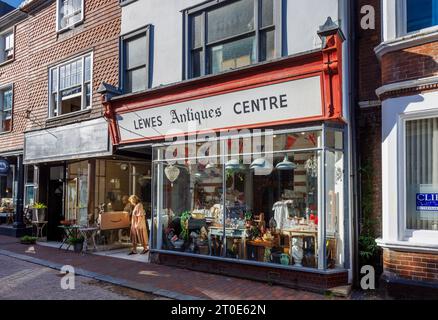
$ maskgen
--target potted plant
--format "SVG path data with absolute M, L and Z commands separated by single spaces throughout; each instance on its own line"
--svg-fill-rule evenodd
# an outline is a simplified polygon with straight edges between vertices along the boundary
M 78 253 L 82 251 L 83 249 L 84 238 L 82 237 L 71 237 L 69 238 L 68 239 L 68 243 L 72 245 L 74 249 L 74 252 Z
M 35 244 L 37 239 L 36 237 L 30 236 L 28 235 L 26 235 L 20 238 L 20 243 L 25 244 Z
M 45 221 L 45 212 L 47 208 L 47 206 L 43 203 L 37 202 L 33 204 L 32 208 L 34 211 L 34 221 L 36 221 L 40 222 Z

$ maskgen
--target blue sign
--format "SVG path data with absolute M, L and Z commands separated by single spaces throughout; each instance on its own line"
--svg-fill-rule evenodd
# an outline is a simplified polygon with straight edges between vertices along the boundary
M 0 159 L 0 176 L 7 176 L 9 172 L 10 168 L 10 166 L 9 162 L 5 159 Z
M 438 213 L 438 193 L 416 193 L 416 210 L 419 211 L 437 211 Z

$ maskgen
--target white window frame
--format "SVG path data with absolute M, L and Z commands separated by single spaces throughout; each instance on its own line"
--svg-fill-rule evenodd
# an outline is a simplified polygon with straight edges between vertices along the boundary
M 397 33 L 397 37 L 401 37 L 411 35 L 426 33 L 432 32 L 438 30 L 438 25 L 433 26 L 413 31 L 409 32 L 407 32 L 407 0 L 400 0 L 396 1 L 397 5 L 396 10 L 396 14 L 397 20 L 396 25 Z
M 61 32 L 74 27 L 83 22 L 84 18 L 84 14 L 85 8 L 84 0 L 81 0 L 81 16 L 80 20 L 76 22 L 71 25 L 65 26 L 66 27 L 61 27 L 60 23 L 61 21 L 61 12 L 60 14 L 61 3 L 65 0 L 57 0 L 56 3 L 56 28 L 57 32 Z
M 48 69 L 48 94 L 49 98 L 48 111 L 49 118 L 54 118 L 59 117 L 63 115 L 60 111 L 61 104 L 62 100 L 61 99 L 59 85 L 60 87 L 60 68 L 71 63 L 76 60 L 82 59 L 81 93 L 82 97 L 81 104 L 81 110 L 64 114 L 65 115 L 70 115 L 84 110 L 91 109 L 92 105 L 93 93 L 93 52 L 90 52 L 74 57 L 57 65 L 53 66 Z M 57 94 L 57 113 L 55 116 L 53 108 L 52 85 L 52 70 L 57 69 L 57 82 L 56 80 L 57 88 L 56 92 Z M 90 80 L 86 82 L 84 79 L 85 75 L 85 58 L 89 56 L 90 58 Z M 86 107 L 86 92 L 85 88 L 87 83 L 91 84 L 90 85 L 90 105 Z
M 0 119 L 3 123 L 3 120 L 7 120 L 11 120 L 11 126 L 10 130 L 5 130 L 1 129 L 2 123 L 0 125 L 0 133 L 3 133 L 12 131 L 12 117 L 14 106 L 14 89 L 13 84 L 6 84 L 8 85 L 1 86 L 0 89 L 0 96 L 1 94 L 0 101 L 0 113 L 1 111 L 0 118 Z M 3 95 L 5 91 L 11 91 L 12 93 L 12 98 L 11 105 L 10 109 L 5 110 L 10 112 L 10 116 L 9 116 L 4 119 L 3 119 L 4 113 L 2 112 L 6 111 L 2 108 L 4 107 Z
M 398 130 L 398 172 L 399 180 L 398 193 L 399 197 L 398 202 L 398 240 L 422 244 L 438 244 L 438 231 L 434 230 L 408 229 L 406 225 L 407 209 L 406 165 L 407 167 L 406 158 L 406 122 L 408 121 L 432 118 L 438 118 L 438 110 L 427 110 L 423 111 L 416 111 L 405 113 L 399 115 L 397 124 Z
M 5 31 L 0 34 L 1 47 L 0 60 L 0 64 L 5 63 L 14 59 L 15 55 L 15 32 L 14 28 L 8 29 L 10 30 Z M 6 52 L 6 40 L 8 36 L 12 35 L 12 46 L 8 49 L 13 51 L 12 52 L 12 56 L 9 58 L 7 58 Z

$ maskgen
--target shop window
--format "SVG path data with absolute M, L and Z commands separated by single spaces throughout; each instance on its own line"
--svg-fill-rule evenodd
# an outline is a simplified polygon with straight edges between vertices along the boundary
M 95 180 L 94 203 L 98 209 L 93 218 L 99 226 L 101 230 L 99 241 L 104 241 L 107 245 L 116 246 L 130 243 L 130 220 L 133 207 L 128 200 L 131 195 L 136 195 L 142 203 L 145 210 L 148 221 L 148 225 L 150 225 L 151 208 L 151 170 L 150 163 L 118 160 L 97 160 L 95 170 Z
M 0 176 L 0 217 L 4 217 L 6 213 L 6 215 L 13 213 L 15 208 L 14 194 L 15 194 L 14 186 L 15 176 L 15 165 L 10 163 L 8 172 L 3 172 Z
M 91 91 L 92 69 L 92 58 L 91 54 L 87 54 L 87 55 L 77 58 L 50 69 L 49 73 L 50 93 L 50 117 L 58 116 L 86 109 L 91 106 Z
M 24 195 L 25 199 L 24 204 L 26 206 L 30 206 L 34 204 L 35 200 L 36 179 L 37 171 L 36 167 L 33 165 L 29 165 L 25 166 L 25 191 Z
M 0 132 L 7 132 L 11 130 L 12 115 L 13 103 L 13 90 L 11 85 L 7 87 L 2 88 L 4 89 L 0 89 L 0 121 L 1 119 L 0 128 Z
M 406 165 L 406 225 L 407 229 L 416 230 L 438 230 L 438 127 L 438 118 L 429 118 L 425 119 L 411 120 L 406 121 L 406 153 L 405 157 Z
M 238 1 L 222 1 L 218 5 L 217 1 L 212 1 L 209 5 L 203 4 L 200 8 L 188 9 L 187 14 L 189 23 L 188 34 L 189 43 L 188 47 L 189 65 L 187 75 L 191 78 L 207 74 L 214 74 L 225 71 L 272 59 L 280 54 L 280 44 L 276 42 L 276 34 L 278 30 L 280 11 L 281 2 L 276 0 L 240 0 Z
M 89 186 L 88 175 L 88 161 L 82 161 L 69 164 L 67 168 L 67 186 L 66 216 L 64 220 L 69 220 L 81 225 L 88 225 L 90 218 L 88 208 L 88 190 Z
M 84 19 L 84 0 L 57 0 L 57 30 L 60 31 L 68 28 L 72 28 Z
M 343 205 L 343 164 L 342 135 L 331 133 L 332 137 L 338 137 L 336 146 L 323 148 L 321 131 L 305 131 L 289 133 L 282 133 L 267 137 L 252 136 L 220 141 L 219 146 L 213 143 L 180 146 L 174 144 L 154 149 L 154 164 L 156 196 L 155 201 L 155 232 L 154 247 L 159 249 L 257 262 L 323 269 L 328 268 L 342 267 L 343 253 L 341 220 Z M 172 154 L 172 161 L 162 160 Z
M 13 30 L 11 30 L 0 35 L 0 48 L 1 52 L 0 57 L 0 63 L 13 59 L 14 55 L 14 34 Z
M 123 91 L 127 93 L 135 92 L 144 90 L 149 87 L 149 52 L 150 30 L 150 25 L 146 28 L 121 37 L 122 51 L 122 67 L 123 71 L 122 75 Z

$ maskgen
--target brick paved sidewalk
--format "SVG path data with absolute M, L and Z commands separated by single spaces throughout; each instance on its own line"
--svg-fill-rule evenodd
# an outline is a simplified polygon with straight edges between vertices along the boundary
M 58 269 L 63 265 L 71 265 L 75 267 L 77 274 L 83 275 L 150 293 L 177 299 L 214 299 L 221 300 L 225 299 L 260 300 L 287 300 L 332 299 L 319 294 L 277 286 L 272 286 L 265 283 L 205 273 L 153 264 L 90 254 L 82 255 L 69 251 L 38 245 L 24 245 L 19 243 L 18 239 L 0 235 L 0 254 L 6 255 Z

